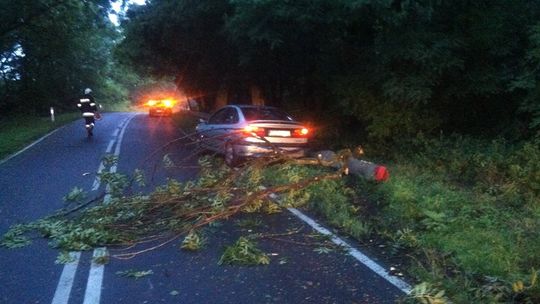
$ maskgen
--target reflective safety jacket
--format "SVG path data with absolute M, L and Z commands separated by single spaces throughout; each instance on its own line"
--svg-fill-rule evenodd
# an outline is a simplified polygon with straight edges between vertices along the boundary
M 87 94 L 82 96 L 79 100 L 77 104 L 77 106 L 82 113 L 83 117 L 94 117 L 94 113 L 98 111 L 98 109 L 97 105 L 94 100 L 94 98 L 90 95 Z

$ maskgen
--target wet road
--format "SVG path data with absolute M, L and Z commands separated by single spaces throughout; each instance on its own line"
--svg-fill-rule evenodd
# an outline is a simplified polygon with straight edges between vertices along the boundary
M 404 295 L 398 283 L 389 281 L 373 271 L 356 257 L 340 250 L 318 251 L 312 246 L 301 245 L 309 242 L 315 232 L 310 226 L 288 211 L 273 215 L 243 215 L 204 231 L 208 241 L 205 249 L 194 253 L 182 251 L 178 240 L 156 250 L 128 260 L 113 259 L 105 266 L 91 265 L 92 255 L 100 254 L 99 250 L 77 253 L 76 263 L 65 265 L 55 264 L 58 251 L 48 248 L 46 241 L 37 238 L 30 246 L 19 249 L 0 248 L 0 303 L 188 303 L 394 303 L 397 298 Z M 0 233 L 4 234 L 11 225 L 31 221 L 47 215 L 63 206 L 63 196 L 76 186 L 81 187 L 93 196 L 103 192 L 105 186 L 97 183 L 95 178 L 103 156 L 107 154 L 117 154 L 119 158 L 118 172 L 130 174 L 136 169 L 144 169 L 150 185 L 136 191 L 147 191 L 167 178 L 186 180 L 196 176 L 196 170 L 179 168 L 163 169 L 162 158 L 166 154 L 174 161 L 180 160 L 191 154 L 189 148 L 179 142 L 160 149 L 183 134 L 167 117 L 149 117 L 145 114 L 127 113 L 109 113 L 99 122 L 93 140 L 86 139 L 80 121 L 67 125 L 20 154 L 0 164 Z M 217 264 L 224 247 L 235 242 L 239 237 L 258 232 L 267 233 L 283 233 L 292 230 L 302 231 L 287 240 L 261 239 L 258 246 L 271 256 L 271 265 L 253 267 L 221 266 Z M 151 275 L 136 279 L 119 276 L 117 272 L 127 270 L 152 271 Z M 243 228 L 237 223 L 246 218 L 261 223 L 255 227 Z

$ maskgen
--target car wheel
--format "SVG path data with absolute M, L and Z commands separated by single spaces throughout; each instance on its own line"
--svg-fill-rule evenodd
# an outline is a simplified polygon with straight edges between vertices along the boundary
M 238 165 L 238 162 L 239 160 L 234 150 L 234 148 L 232 144 L 228 143 L 225 146 L 225 163 L 230 167 L 234 167 Z

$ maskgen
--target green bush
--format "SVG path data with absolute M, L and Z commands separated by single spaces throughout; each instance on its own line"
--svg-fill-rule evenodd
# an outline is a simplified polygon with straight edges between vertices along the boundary
M 366 190 L 374 200 L 384 200 L 376 229 L 385 232 L 395 241 L 399 239 L 398 232 L 406 230 L 420 245 L 415 252 L 423 261 L 422 266 L 412 270 L 420 280 L 443 284 L 451 296 L 468 301 L 487 301 L 497 299 L 504 301 L 521 298 L 531 302 L 540 298 L 537 288 L 529 288 L 526 293 L 513 291 L 510 285 L 530 275 L 530 268 L 540 269 L 540 191 L 540 147 L 536 142 L 512 143 L 503 140 L 485 141 L 462 137 L 427 139 L 420 136 L 413 141 L 400 146 L 400 151 L 393 155 L 396 161 L 390 165 L 391 179 L 386 183 Z M 482 291 L 482 298 L 466 291 L 464 284 Z M 505 292 L 497 294 L 496 284 L 503 282 Z M 496 278 L 496 283 L 482 282 L 485 277 Z

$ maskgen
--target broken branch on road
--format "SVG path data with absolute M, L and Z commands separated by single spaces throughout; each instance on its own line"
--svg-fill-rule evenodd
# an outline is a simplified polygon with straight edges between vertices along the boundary
M 249 161 L 242 166 L 234 169 L 225 166 L 221 159 L 211 156 L 204 156 L 198 159 L 199 175 L 197 179 L 184 182 L 171 179 L 148 195 L 125 195 L 126 187 L 131 187 L 135 178 L 126 183 L 127 177 L 118 173 L 108 173 L 107 178 L 110 188 L 115 190 L 108 204 L 97 204 L 95 199 L 31 223 L 16 226 L 5 234 L 0 244 L 13 249 L 30 243 L 29 235 L 37 234 L 48 239 L 51 246 L 63 251 L 86 250 L 102 246 L 113 247 L 111 257 L 126 259 L 154 250 L 184 237 L 184 248 L 195 250 L 201 247 L 193 241 L 202 241 L 194 233 L 216 222 L 226 220 L 240 213 L 266 212 L 271 213 L 282 207 L 297 207 L 307 203 L 310 198 L 310 189 L 318 184 L 341 180 L 347 173 L 370 180 L 383 181 L 387 179 L 387 173 L 380 179 L 377 174 L 380 166 L 357 159 L 355 154 L 347 149 L 339 152 L 321 151 L 313 158 L 293 159 L 284 154 L 278 154 Z M 276 202 L 275 197 L 279 196 L 280 200 Z

